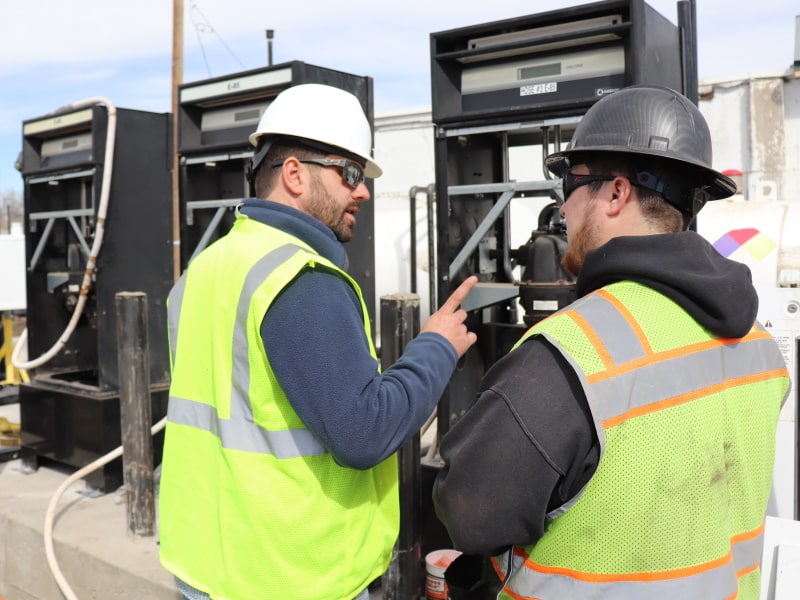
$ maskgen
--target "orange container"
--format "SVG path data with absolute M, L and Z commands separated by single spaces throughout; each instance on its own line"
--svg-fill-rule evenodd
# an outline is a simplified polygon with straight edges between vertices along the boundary
M 444 577 L 445 569 L 462 553 L 458 551 L 450 549 L 443 549 L 428 553 L 425 558 L 426 564 L 426 600 L 445 600 L 449 597 L 446 583 Z

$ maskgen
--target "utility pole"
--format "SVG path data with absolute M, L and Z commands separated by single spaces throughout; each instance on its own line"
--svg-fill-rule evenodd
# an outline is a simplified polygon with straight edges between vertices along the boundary
M 173 231 L 173 278 L 176 282 L 181 274 L 180 262 L 181 252 L 180 227 L 180 185 L 179 150 L 178 121 L 179 98 L 178 87 L 183 81 L 183 0 L 173 0 L 173 40 L 172 63 L 172 151 L 173 155 L 172 176 L 172 209 Z

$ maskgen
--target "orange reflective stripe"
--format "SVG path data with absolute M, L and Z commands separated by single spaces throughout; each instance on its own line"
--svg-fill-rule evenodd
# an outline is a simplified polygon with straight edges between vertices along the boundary
M 614 306 L 629 325 L 631 329 L 639 341 L 645 353 L 649 355 L 653 354 L 653 350 L 647 337 L 638 322 L 633 316 L 625 305 L 615 296 L 605 289 L 600 289 L 595 293 L 604 298 Z
M 777 369 L 732 379 L 684 394 L 649 404 L 637 407 L 617 416 L 607 419 L 602 422 L 605 429 L 614 427 L 632 418 L 655 412 L 690 402 L 737 386 L 766 381 L 771 379 L 789 377 L 788 370 L 784 369 Z
M 765 523 L 764 521 L 753 530 L 734 535 L 730 539 L 730 548 L 727 553 L 715 559 L 697 565 L 664 571 L 652 572 L 605 574 L 589 573 L 561 567 L 552 567 L 537 563 L 529 558 L 525 560 L 524 566 L 534 571 L 545 574 L 566 576 L 581 581 L 592 583 L 608 583 L 632 581 L 647 582 L 682 578 L 701 574 L 715 569 L 730 563 L 733 559 L 733 549 L 737 544 L 753 540 L 763 535 Z M 742 569 L 737 572 L 737 578 L 747 574 L 760 567 L 758 562 Z
M 537 600 L 536 598 L 528 596 L 524 596 L 519 594 L 508 588 L 503 590 L 503 593 L 509 596 L 515 600 Z
M 501 581 L 505 578 L 506 574 L 504 570 L 500 565 L 499 560 L 497 556 L 490 557 L 490 562 L 492 566 L 500 581 Z M 528 559 L 528 554 L 523 547 L 515 546 L 513 548 L 513 554 L 520 558 L 524 561 Z
M 761 536 L 764 532 L 766 522 L 767 521 L 763 520 L 760 525 L 756 528 L 750 531 L 745 532 L 734 535 L 731 539 L 731 544 L 735 544 L 751 540 Z
M 505 572 L 501 569 L 496 557 L 491 557 L 490 562 L 499 580 L 502 581 L 505 576 Z
M 736 574 L 737 579 L 738 579 L 752 572 L 756 571 L 760 567 L 760 563 L 756 563 L 740 570 Z
M 685 577 L 700 574 L 730 563 L 734 557 L 730 549 L 726 554 L 713 560 L 699 565 L 666 571 L 634 573 L 604 574 L 582 572 L 561 567 L 550 567 L 538 564 L 529 559 L 525 563 L 526 567 L 544 574 L 565 576 L 577 580 L 592 583 L 639 582 L 660 581 Z

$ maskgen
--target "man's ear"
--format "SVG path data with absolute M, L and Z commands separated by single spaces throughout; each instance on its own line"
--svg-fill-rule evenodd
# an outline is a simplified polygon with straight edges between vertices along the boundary
M 307 183 L 305 172 L 301 169 L 301 164 L 296 157 L 290 156 L 283 163 L 280 168 L 281 172 L 280 175 L 283 185 L 289 192 L 293 196 L 300 196 L 304 191 Z
M 623 209 L 632 199 L 632 186 L 630 182 L 626 177 L 619 176 L 610 182 L 610 189 L 611 196 L 607 202 L 606 212 L 608 216 L 618 216 Z

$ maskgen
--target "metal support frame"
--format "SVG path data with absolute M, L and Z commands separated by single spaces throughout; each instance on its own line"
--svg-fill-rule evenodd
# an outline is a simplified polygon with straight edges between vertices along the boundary
M 429 314 L 433 314 L 436 310 L 437 305 L 436 301 L 435 268 L 435 220 L 434 216 L 435 184 L 431 183 L 424 187 L 420 186 L 412 186 L 409 191 L 410 207 L 410 271 L 411 293 L 417 293 L 416 258 L 417 254 L 416 239 L 416 195 L 424 191 L 426 201 L 427 243 L 429 275 Z
M 31 258 L 31 262 L 28 268 L 32 271 L 36 266 L 51 233 L 56 220 L 60 218 L 66 219 L 76 235 L 86 258 L 90 257 L 90 248 L 74 217 L 80 217 L 93 216 L 94 212 L 92 208 L 58 211 L 53 211 L 34 213 L 29 214 L 30 221 L 47 220 L 43 233 Z
M 243 198 L 236 199 L 219 199 L 195 201 L 186 202 L 186 224 L 193 225 L 194 221 L 193 212 L 196 210 L 217 208 L 210 222 L 204 231 L 197 245 L 188 261 L 190 263 L 208 244 L 215 232 L 226 212 L 228 208 L 237 206 L 243 202 Z
M 485 184 L 448 187 L 448 196 L 477 194 L 500 193 L 502 194 L 475 230 L 449 266 L 448 275 L 451 280 L 478 246 L 482 239 L 494 223 L 506 209 L 511 200 L 520 192 L 529 192 L 548 193 L 560 188 L 560 180 L 511 183 Z
M 458 253 L 448 268 L 448 281 L 452 279 L 469 257 L 479 246 L 483 238 L 498 218 L 504 213 L 512 199 L 519 193 L 531 192 L 537 195 L 553 195 L 561 197 L 561 189 L 560 180 L 551 178 L 547 169 L 543 168 L 545 180 L 525 182 L 510 182 L 472 185 L 448 186 L 447 193 L 449 197 L 497 193 L 501 194 L 497 201 Z M 538 120 L 455 128 L 438 127 L 439 136 L 450 138 L 491 133 L 502 133 L 505 137 L 503 147 L 506 155 L 508 151 L 507 135 L 512 134 L 540 134 L 543 151 L 543 161 L 550 148 L 550 131 L 554 134 L 553 144 L 556 150 L 561 148 L 563 130 L 573 130 L 583 115 Z

